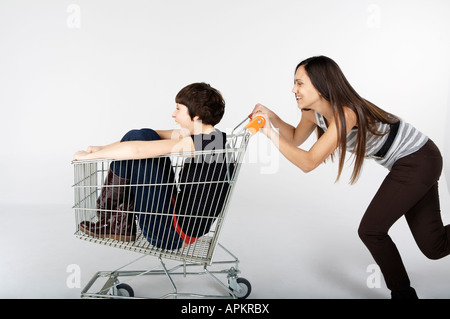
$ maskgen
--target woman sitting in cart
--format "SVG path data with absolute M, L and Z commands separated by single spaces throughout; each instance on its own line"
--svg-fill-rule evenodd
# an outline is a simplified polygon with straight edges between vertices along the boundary
M 173 250 L 192 243 L 207 232 L 221 210 L 228 191 L 227 177 L 232 174 L 233 164 L 225 159 L 224 152 L 213 152 L 225 149 L 226 135 L 214 127 L 223 118 L 225 103 L 221 93 L 206 83 L 194 83 L 182 89 L 175 98 L 176 108 L 172 116 L 182 129 L 175 130 L 161 130 L 143 129 L 130 131 L 118 142 L 104 146 L 89 146 L 86 151 L 78 151 L 74 156 L 74 160 L 103 159 L 113 159 L 108 174 L 97 202 L 97 222 L 86 221 L 80 222 L 79 229 L 89 235 L 100 238 L 110 238 L 127 242 L 136 240 L 136 219 L 146 239 L 154 246 L 164 249 Z M 194 151 L 209 151 L 194 157 L 187 158 L 179 174 L 177 184 L 174 171 L 170 158 L 162 155 Z

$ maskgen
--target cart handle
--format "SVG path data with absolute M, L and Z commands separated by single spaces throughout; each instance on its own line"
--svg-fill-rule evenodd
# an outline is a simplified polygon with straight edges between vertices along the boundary
M 264 117 L 262 116 L 256 116 L 256 117 L 252 119 L 251 118 L 252 114 L 251 114 L 247 117 L 250 118 L 251 120 L 246 126 L 246 127 L 253 135 L 255 134 L 265 125 L 266 121 Z

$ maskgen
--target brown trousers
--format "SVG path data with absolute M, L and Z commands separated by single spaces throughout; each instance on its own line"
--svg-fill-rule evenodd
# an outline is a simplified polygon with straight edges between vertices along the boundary
M 438 259 L 450 254 L 450 225 L 444 226 L 441 217 L 438 189 L 438 182 L 442 169 L 442 157 L 438 148 L 430 139 L 420 150 L 397 161 L 383 182 L 364 215 L 358 231 L 360 237 L 371 253 L 382 272 L 388 288 L 393 291 L 408 289 L 411 284 L 398 250 L 388 234 L 389 229 L 400 217 L 404 215 L 415 240 L 418 246 L 425 256 L 431 259 Z

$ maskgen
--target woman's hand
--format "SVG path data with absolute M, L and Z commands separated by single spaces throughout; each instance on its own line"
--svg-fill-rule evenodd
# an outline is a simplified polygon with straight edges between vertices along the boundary
M 273 113 L 270 109 L 263 105 L 258 103 L 254 108 L 252 112 L 252 119 L 254 116 L 261 115 L 257 113 L 262 113 L 267 115 L 268 118 L 265 119 L 270 119 L 273 114 Z
M 256 105 L 253 110 L 251 116 L 252 120 L 255 116 L 263 116 L 265 119 L 265 124 L 263 128 L 261 128 L 261 132 L 265 135 L 267 136 L 268 132 L 271 128 L 272 127 L 271 122 L 271 114 L 273 114 L 273 112 L 268 108 L 261 104 L 256 104 Z
M 87 153 L 93 153 L 98 151 L 102 149 L 104 147 L 100 146 L 88 146 L 87 151 Z
M 88 146 L 87 150 L 86 151 L 82 150 L 78 151 L 74 154 L 73 160 L 83 160 L 88 159 L 89 154 L 95 153 L 95 152 L 99 151 L 105 147 L 102 146 Z
M 91 153 L 81 150 L 79 151 L 78 151 L 74 154 L 73 159 L 74 161 L 87 159 L 87 156 Z

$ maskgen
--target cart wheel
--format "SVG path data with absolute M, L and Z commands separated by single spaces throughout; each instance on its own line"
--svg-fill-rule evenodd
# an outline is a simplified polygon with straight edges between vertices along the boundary
M 236 281 L 238 285 L 241 289 L 241 291 L 235 291 L 231 286 L 229 287 L 233 292 L 235 296 L 239 299 L 244 299 L 248 297 L 250 295 L 251 291 L 251 285 L 249 281 L 247 279 L 243 278 L 237 278 Z
M 134 292 L 130 285 L 124 284 L 123 283 L 116 286 L 118 296 L 130 297 L 134 297 Z

